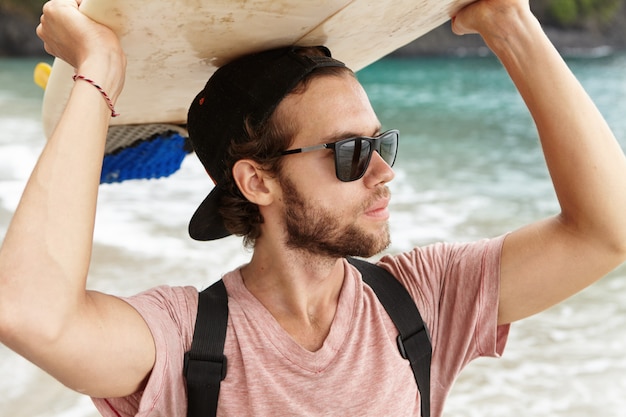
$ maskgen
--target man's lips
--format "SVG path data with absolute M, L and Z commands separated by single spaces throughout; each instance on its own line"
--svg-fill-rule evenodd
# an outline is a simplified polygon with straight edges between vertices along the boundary
M 387 196 L 379 199 L 372 205 L 366 210 L 365 214 L 370 217 L 385 218 L 389 217 L 388 205 L 391 197 Z

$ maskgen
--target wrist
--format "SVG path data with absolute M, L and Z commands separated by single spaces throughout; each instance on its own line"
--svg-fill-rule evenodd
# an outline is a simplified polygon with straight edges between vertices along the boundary
M 525 8 L 509 8 L 501 13 L 493 13 L 491 17 L 491 23 L 484 26 L 484 28 L 480 33 L 484 41 L 495 54 L 500 57 L 513 53 L 522 52 L 535 42 L 537 35 L 543 36 L 543 31 L 539 22 L 529 9 Z
M 100 92 L 108 107 L 111 112 L 111 117 L 116 117 L 120 115 L 116 111 L 112 100 L 103 88 L 91 79 L 83 75 L 79 74 L 75 74 L 72 78 L 75 82 L 79 80 L 86 82 L 92 86 Z
M 125 55 L 121 52 L 109 52 L 111 53 L 89 57 L 76 68 L 76 74 L 86 77 L 92 80 L 100 86 L 102 90 L 106 91 L 108 97 L 112 103 L 115 103 L 123 88 L 125 78 L 126 62 Z

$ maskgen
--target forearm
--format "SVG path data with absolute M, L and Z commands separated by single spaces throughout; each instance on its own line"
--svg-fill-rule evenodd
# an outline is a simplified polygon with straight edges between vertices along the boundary
M 45 147 L 24 192 L 0 253 L 0 341 L 40 367 L 67 386 L 86 394 L 104 397 L 125 396 L 140 390 L 154 363 L 155 354 L 152 336 L 143 319 L 129 304 L 115 297 L 85 290 L 91 252 L 93 229 L 104 145 L 111 112 L 99 91 L 87 82 L 78 81 L 74 84 L 68 104 L 58 125 Z M 79 66 L 78 72 L 96 80 L 115 102 L 123 83 L 124 63 L 123 54 L 110 61 L 102 57 Z
M 584 234 L 591 242 L 605 244 L 623 253 L 626 237 L 626 218 L 623 214 L 623 209 L 626 205 L 626 162 L 623 152 L 605 121 L 589 97 L 545 35 L 536 19 L 529 13 L 519 13 L 513 19 L 500 21 L 503 25 L 483 34 L 484 39 L 504 65 L 528 107 L 535 121 L 547 163 L 562 210 L 561 221 L 574 232 Z
M 0 254 L 0 316 L 6 325 L 18 325 L 26 337 L 30 325 L 37 326 L 36 320 L 50 320 L 48 328 L 52 334 L 58 331 L 68 314 L 84 303 L 86 279 L 90 258 L 98 188 L 105 138 L 111 112 L 99 91 L 87 82 L 79 80 L 73 86 L 69 101 L 56 129 L 45 146 L 29 180 L 6 235 Z M 106 56 L 86 60 L 77 70 L 97 80 L 114 101 L 118 98 L 123 78 L 123 64 L 118 58 Z M 28 308 L 28 314 L 23 314 L 23 308 Z M 20 323 L 12 322 L 19 319 Z
M 626 202 L 626 158 L 602 116 L 546 36 L 530 11 L 526 0 L 480 0 L 459 12 L 453 27 L 457 34 L 480 33 L 487 44 L 502 62 L 522 96 L 535 122 L 547 164 L 562 211 L 558 216 L 525 226 L 509 234 L 504 243 L 501 260 L 499 323 L 509 323 L 539 312 L 567 298 L 599 279 L 626 259 L 626 217 L 623 213 Z
M 67 104 L 56 128 L 44 148 L 25 189 L 0 251 L 0 341 L 40 367 L 66 385 L 84 393 L 104 397 L 129 395 L 139 390 L 153 366 L 155 357 L 154 341 L 146 323 L 136 310 L 120 298 L 86 290 L 86 282 L 91 253 L 98 190 L 105 142 L 111 111 L 101 92 L 88 82 L 78 79 L 74 84 Z M 46 4 L 37 33 L 43 41 L 46 51 L 65 60 L 79 74 L 94 80 L 115 103 L 123 87 L 126 60 L 117 36 L 109 29 L 89 19 L 79 11 L 80 0 L 52 0 Z

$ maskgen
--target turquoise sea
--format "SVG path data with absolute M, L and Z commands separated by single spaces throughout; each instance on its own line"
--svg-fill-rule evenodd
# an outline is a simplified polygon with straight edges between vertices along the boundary
M 558 207 L 542 157 L 532 121 L 504 70 L 493 57 L 471 58 L 385 59 L 358 73 L 385 128 L 398 128 L 401 133 L 400 153 L 396 165 L 396 177 L 391 186 L 393 194 L 391 223 L 393 242 L 389 251 L 396 252 L 436 241 L 462 241 L 495 236 L 556 212 Z M 592 287 L 557 307 L 514 325 L 503 359 L 481 359 L 470 365 L 460 377 L 448 401 L 445 417 L 486 417 L 519 416 L 552 417 L 625 416 L 626 405 L 626 266 L 621 267 Z M 188 219 L 211 185 L 195 157 L 187 157 L 180 172 L 165 180 L 133 182 L 101 186 L 90 287 L 126 296 L 158 284 L 191 284 L 202 288 L 251 256 L 234 237 L 213 244 L 193 242 L 185 233 Z M 37 61 L 26 59 L 0 59 L 0 241 L 4 234 L 29 173 L 44 142 L 40 119 L 42 91 L 32 83 L 32 71 Z M 5 347 L 0 345 L 0 417 L 93 417 L 97 415 L 89 400 L 65 388 Z M 568 58 L 568 63 L 590 93 L 626 149 L 626 54 L 609 54 L 598 57 Z

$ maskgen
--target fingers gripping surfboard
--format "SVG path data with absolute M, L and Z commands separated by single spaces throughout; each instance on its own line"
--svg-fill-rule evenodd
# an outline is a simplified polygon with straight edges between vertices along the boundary
M 186 144 L 185 124 L 188 105 L 218 66 L 244 54 L 286 45 L 327 45 L 335 56 L 356 71 L 414 40 L 448 20 L 456 11 L 474 0 L 318 0 L 314 1 L 284 0 L 82 0 L 81 12 L 116 31 L 127 56 L 127 71 L 124 89 L 115 106 L 121 116 L 111 119 L 101 182 L 116 182 L 134 178 L 155 178 L 169 175 L 176 171 L 190 150 Z M 72 86 L 73 67 L 57 58 L 53 64 L 44 95 L 42 114 L 44 129 L 47 136 L 51 134 L 62 112 Z

